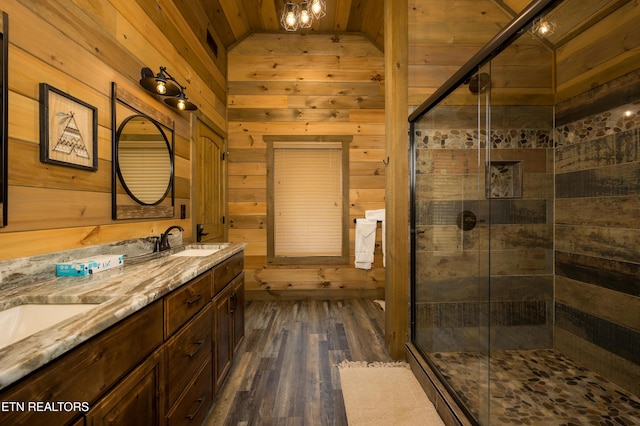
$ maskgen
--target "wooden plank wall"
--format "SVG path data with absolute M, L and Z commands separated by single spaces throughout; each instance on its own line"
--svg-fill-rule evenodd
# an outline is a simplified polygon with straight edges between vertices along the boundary
M 481 0 L 464 0 L 452 2 L 448 0 L 411 0 L 409 4 L 409 106 L 420 105 L 506 25 L 524 5 L 522 0 L 503 1 Z
M 58 0 L 43 2 L 16 0 L 2 3 L 0 7 L 9 14 L 9 168 L 8 172 L 9 198 L 8 226 L 0 230 L 0 259 L 7 259 L 156 234 L 175 223 L 185 227 L 185 237 L 190 238 L 191 176 L 190 117 L 186 114 L 178 114 L 145 92 L 138 84 L 141 68 L 146 65 L 157 71 L 162 64 L 182 83 L 188 86 L 187 94 L 199 107 L 199 112 L 221 127 L 226 128 L 225 70 L 218 68 L 198 36 L 192 32 L 170 0 L 100 0 L 89 2 Z M 176 216 L 170 220 L 116 221 L 111 220 L 111 134 L 110 90 L 112 81 L 134 94 L 142 101 L 170 116 L 176 124 Z M 39 102 L 38 85 L 45 82 L 98 108 L 98 171 L 94 172 L 39 162 Z M 187 205 L 188 219 L 179 220 L 179 204 Z M 226 55 L 223 48 L 218 55 Z
M 248 298 L 291 297 L 319 297 L 382 296 L 384 287 L 384 273 L 381 254 L 381 231 L 379 227 L 373 268 L 367 271 L 354 268 L 354 218 L 364 217 L 365 210 L 384 208 L 385 204 L 384 58 L 383 53 L 362 35 L 307 34 L 253 34 L 229 51 L 229 65 L 228 100 L 229 140 L 228 189 L 229 241 L 246 243 L 246 293 Z M 263 135 L 353 135 L 349 154 L 350 162 L 349 190 L 350 260 L 348 265 L 272 266 L 266 263 L 267 241 L 267 193 L 266 146 Z
M 640 6 L 637 1 L 629 1 L 611 14 L 595 23 L 558 48 L 556 52 L 556 103 L 561 104 L 575 96 L 579 95 L 638 69 L 640 61 L 640 28 L 637 24 L 640 17 Z M 568 102 L 562 108 L 577 108 Z

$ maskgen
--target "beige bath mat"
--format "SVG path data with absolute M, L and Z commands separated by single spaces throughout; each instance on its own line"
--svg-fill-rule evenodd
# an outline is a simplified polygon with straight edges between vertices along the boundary
M 444 424 L 406 363 L 382 363 L 350 362 L 346 361 L 338 365 L 348 424 L 352 426 L 366 425 L 397 426 L 440 426 Z

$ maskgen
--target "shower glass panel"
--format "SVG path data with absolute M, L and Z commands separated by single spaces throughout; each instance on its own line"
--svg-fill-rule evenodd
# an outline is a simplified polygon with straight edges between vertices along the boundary
M 412 124 L 413 173 L 414 239 L 413 343 L 423 354 L 433 370 L 468 417 L 480 424 L 494 424 L 512 408 L 512 388 L 499 378 L 512 376 L 520 351 L 552 348 L 553 284 L 553 52 L 544 41 L 524 31 L 466 76 L 440 101 Z
M 409 351 L 427 367 L 420 367 L 456 417 L 465 417 L 472 424 L 637 424 L 640 414 L 640 299 L 638 289 L 639 253 L 637 215 L 640 192 L 640 38 L 636 37 L 640 8 L 637 2 L 606 0 L 599 2 L 537 0 L 411 115 L 411 345 Z
M 484 163 L 487 148 L 490 104 L 490 68 L 487 64 L 412 125 L 413 150 L 414 156 L 413 166 L 414 236 L 413 264 L 416 283 L 413 307 L 415 320 L 413 338 L 414 344 L 422 350 L 434 365 L 446 364 L 446 368 L 437 369 L 447 385 L 447 377 L 465 377 L 465 386 L 449 389 L 466 407 L 474 407 L 470 415 L 484 422 L 488 419 L 489 339 L 490 314 L 489 307 L 489 203 L 485 195 L 486 176 Z M 452 358 L 449 354 L 470 354 L 462 358 Z

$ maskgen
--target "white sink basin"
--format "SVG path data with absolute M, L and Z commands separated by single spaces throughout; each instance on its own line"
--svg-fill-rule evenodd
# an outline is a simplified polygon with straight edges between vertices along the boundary
M 177 257 L 181 257 L 202 256 L 208 256 L 222 250 L 222 248 L 191 248 L 178 252 L 170 256 Z
M 0 348 L 2 348 L 52 326 L 60 322 L 77 314 L 85 312 L 99 305 L 97 304 L 23 304 L 5 310 L 0 312 Z

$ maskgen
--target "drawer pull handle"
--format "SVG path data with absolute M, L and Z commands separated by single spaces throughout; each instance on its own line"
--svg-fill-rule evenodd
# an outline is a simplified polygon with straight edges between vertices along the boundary
M 199 301 L 203 296 L 202 292 L 201 294 L 200 292 L 195 298 L 186 302 L 189 305 L 191 305 Z
M 198 404 L 198 406 L 195 411 L 191 414 L 186 416 L 189 420 L 193 420 L 196 416 L 200 410 L 204 402 L 205 398 L 203 397 L 202 397 L 197 400 Z
M 189 358 L 193 358 L 197 352 L 201 349 L 205 342 L 205 340 L 203 339 L 196 342 L 197 348 L 193 351 L 187 354 L 187 355 Z

